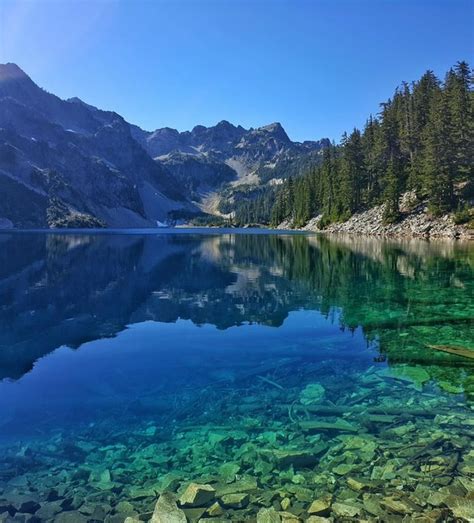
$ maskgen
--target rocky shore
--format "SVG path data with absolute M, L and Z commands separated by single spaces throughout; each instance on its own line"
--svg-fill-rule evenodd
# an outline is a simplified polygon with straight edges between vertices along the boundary
M 441 217 L 433 217 L 429 213 L 425 202 L 415 204 L 413 194 L 407 193 L 402 198 L 400 204 L 401 215 L 398 222 L 391 224 L 384 224 L 383 218 L 384 210 L 384 205 L 380 205 L 366 211 L 355 214 L 348 220 L 344 222 L 331 224 L 322 231 L 328 233 L 334 233 L 355 234 L 385 237 L 405 237 L 438 238 L 469 240 L 474 240 L 474 230 L 463 224 L 456 224 L 452 214 L 448 214 Z M 309 231 L 321 231 L 319 227 L 321 215 L 311 219 L 302 229 Z M 292 228 L 291 223 L 285 222 L 278 227 L 284 229 Z

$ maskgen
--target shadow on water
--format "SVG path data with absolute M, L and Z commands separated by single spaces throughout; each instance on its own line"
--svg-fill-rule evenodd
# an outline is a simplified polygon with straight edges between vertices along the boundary
M 145 514 L 152 509 L 158 492 L 183 488 L 190 480 L 213 483 L 218 495 L 250 493 L 243 506 L 221 504 L 228 522 L 252 520 L 259 508 L 274 506 L 305 519 L 311 502 L 321 496 L 331 500 L 321 515 L 389 518 L 436 509 L 451 517 L 463 517 L 462 498 L 472 491 L 472 402 L 474 398 L 474 248 L 462 243 L 375 240 L 358 238 L 295 235 L 227 234 L 90 235 L 86 234 L 0 234 L 0 442 L 0 499 L 11 515 L 22 513 L 12 498 L 27 495 L 42 507 L 33 512 L 45 522 L 70 511 L 77 522 L 92 519 L 85 509 L 94 498 L 104 512 L 98 520 L 119 521 L 126 503 L 130 513 Z M 454 505 L 426 504 L 426 496 L 442 488 Z M 61 486 L 60 504 L 55 513 L 45 490 Z M 204 515 L 205 507 L 199 515 L 186 513 L 191 522 Z

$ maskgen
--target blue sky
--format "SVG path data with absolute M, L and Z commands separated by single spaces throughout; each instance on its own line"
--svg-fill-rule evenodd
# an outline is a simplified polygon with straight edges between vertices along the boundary
M 363 124 L 368 114 L 377 112 L 379 102 L 384 101 L 403 80 L 415 80 L 428 68 L 442 76 L 449 67 L 462 58 L 474 64 L 474 37 L 473 32 L 474 0 L 252 0 L 87 0 L 0 0 L 0 62 L 16 62 L 42 87 L 64 98 L 76 96 L 101 108 L 116 110 L 128 120 L 150 130 L 165 126 L 186 130 L 198 124 L 212 125 L 223 119 L 249 128 L 279 120 L 293 140 L 315 139 L 326 136 L 338 141 L 343 131 Z

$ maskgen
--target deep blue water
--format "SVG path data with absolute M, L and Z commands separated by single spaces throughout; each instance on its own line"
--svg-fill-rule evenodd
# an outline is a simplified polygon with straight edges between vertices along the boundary
M 263 231 L 192 231 L 141 233 L 4 233 L 0 235 L 0 501 L 18 519 L 21 512 L 9 497 L 30 495 L 41 506 L 50 503 L 41 485 L 47 481 L 64 489 L 63 498 L 80 491 L 84 505 L 65 505 L 50 518 L 38 514 L 37 520 L 53 521 L 63 512 L 82 522 L 88 496 L 105 495 L 94 479 L 96 469 L 112 473 L 103 521 L 119 521 L 118 502 L 130 501 L 138 515 L 151 511 L 157 496 L 134 499 L 129 488 L 153 488 L 158 496 L 165 474 L 180 474 L 181 488 L 190 480 L 220 485 L 219 467 L 228 462 L 239 463 L 241 477 L 258 481 L 248 507 L 226 511 L 226 521 L 250 521 L 266 503 L 266 493 L 297 484 L 321 496 L 328 488 L 335 498 L 360 506 L 359 517 L 365 516 L 361 492 L 347 497 L 346 475 L 332 471 L 342 463 L 350 463 L 358 475 L 377 480 L 377 468 L 398 458 L 402 476 L 379 486 L 381 496 L 404 490 L 414 492 L 424 465 L 404 454 L 406 448 L 421 449 L 447 427 L 439 416 L 457 413 L 461 427 L 448 429 L 461 444 L 458 469 L 451 470 L 451 482 L 462 476 L 473 442 L 461 425 L 472 418 L 474 387 L 472 359 L 445 353 L 431 346 L 473 350 L 473 250 L 471 245 L 415 241 L 397 242 L 345 238 L 333 239 L 311 235 L 267 234 Z M 276 457 L 283 448 L 308 452 L 318 442 L 326 447 L 319 464 L 283 466 Z M 348 457 L 341 445 L 348 434 L 360 434 L 379 448 L 378 465 L 371 456 Z M 307 517 L 308 500 L 287 488 L 294 515 Z M 453 453 L 450 441 L 433 446 L 446 461 Z M 332 423 L 334 427 L 306 431 L 304 422 Z M 329 486 L 314 482 L 314 474 L 334 474 Z M 306 399 L 315 384 L 323 391 L 321 397 Z M 150 447 L 162 457 L 150 461 Z M 87 471 L 79 482 L 75 475 L 78 469 Z M 209 443 L 218 431 L 220 444 Z M 243 447 L 255 457 L 247 460 Z M 350 421 L 352 429 L 337 426 Z

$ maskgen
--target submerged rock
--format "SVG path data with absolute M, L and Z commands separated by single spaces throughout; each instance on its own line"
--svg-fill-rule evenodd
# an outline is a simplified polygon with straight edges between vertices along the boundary
M 245 508 L 249 503 L 250 498 L 248 494 L 244 493 L 237 493 L 233 494 L 228 494 L 221 497 L 222 504 L 225 508 L 229 508 L 238 509 Z
M 361 507 L 343 502 L 335 502 L 332 506 L 332 513 L 336 516 L 341 518 L 350 517 L 355 517 L 361 515 Z
M 311 467 L 317 464 L 319 460 L 318 456 L 328 447 L 324 443 L 319 446 L 315 446 L 314 449 L 308 449 L 307 451 L 295 450 L 281 450 L 267 451 L 275 461 L 279 468 L 286 468 L 292 466 L 296 468 L 304 467 L 305 468 Z
M 231 484 L 219 485 L 216 486 L 217 496 L 222 497 L 223 495 L 236 493 L 249 492 L 257 490 L 258 488 L 257 480 L 253 477 L 248 476 L 243 478 L 237 482 Z
M 185 513 L 178 507 L 174 496 L 169 493 L 163 493 L 156 504 L 150 523 L 187 523 L 187 519 Z
M 313 515 L 321 516 L 325 516 L 329 515 L 332 503 L 332 495 L 328 494 L 312 502 L 312 503 L 308 509 L 308 514 Z
M 273 508 L 262 508 L 257 514 L 257 523 L 283 523 L 280 514 Z
M 190 483 L 186 489 L 179 499 L 180 505 L 184 507 L 198 507 L 203 506 L 214 500 L 216 492 L 212 485 L 204 484 Z
M 103 470 L 93 470 L 90 475 L 89 480 L 94 486 L 96 488 L 103 490 L 109 490 L 113 488 L 114 484 L 111 480 L 111 475 L 109 469 Z
M 236 478 L 236 474 L 238 474 L 241 468 L 238 463 L 229 462 L 225 463 L 219 467 L 219 473 L 225 483 L 232 483 Z
M 213 517 L 220 516 L 224 514 L 224 511 L 218 502 L 214 502 L 207 510 L 206 513 L 208 516 Z
M 289 512 L 283 511 L 279 512 L 279 513 L 281 520 L 282 523 L 301 523 L 301 519 L 295 515 Z
M 460 518 L 461 520 L 465 520 L 470 522 L 474 521 L 474 500 L 465 498 L 457 498 L 450 503 L 450 508 L 456 518 Z
M 359 428 L 342 419 L 340 419 L 335 422 L 324 422 L 316 420 L 301 421 L 298 426 L 305 432 L 312 434 L 316 434 L 320 433 L 324 431 L 347 432 L 359 432 Z
M 374 487 L 374 482 L 372 482 L 368 480 L 363 478 L 362 478 L 351 477 L 347 478 L 347 485 L 353 490 L 357 492 L 365 491 L 369 490 Z
M 56 501 L 52 502 L 43 503 L 41 507 L 34 514 L 42 520 L 46 520 L 53 519 L 55 515 L 62 511 L 60 502 Z
M 382 501 L 382 506 L 391 512 L 402 515 L 409 515 L 421 510 L 421 507 L 419 507 L 415 504 L 406 499 L 400 498 L 389 497 L 385 497 Z
M 325 389 L 321 384 L 317 383 L 313 383 L 306 386 L 304 390 L 300 393 L 300 403 L 303 405 L 309 405 L 321 402 L 325 395 Z
M 392 375 L 398 378 L 402 379 L 406 379 L 412 382 L 416 386 L 418 390 L 421 390 L 422 386 L 431 379 L 430 375 L 424 368 L 419 366 L 405 365 L 395 365 L 391 370 Z
M 54 520 L 54 523 L 88 523 L 89 519 L 90 518 L 76 511 L 66 511 L 68 512 L 63 512 L 57 515 Z M 167 523 L 172 523 L 171 521 Z

